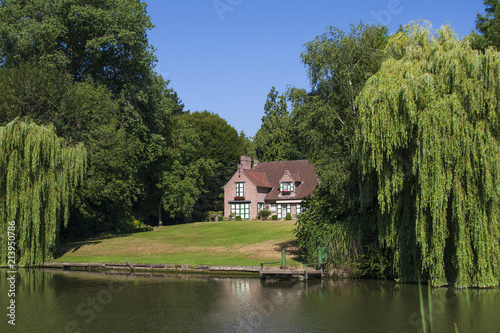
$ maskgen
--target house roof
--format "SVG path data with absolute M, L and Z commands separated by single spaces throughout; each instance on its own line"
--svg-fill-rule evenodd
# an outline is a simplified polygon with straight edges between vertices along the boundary
M 267 195 L 266 200 L 300 200 L 312 194 L 318 183 L 318 178 L 315 172 L 314 165 L 307 160 L 295 160 L 291 161 L 260 162 L 250 170 L 245 170 L 246 175 L 249 171 L 258 174 L 264 174 L 273 189 Z M 300 184 L 297 188 L 297 193 L 292 196 L 281 196 L 280 191 L 280 180 L 285 173 L 285 170 L 289 170 L 292 179 Z
M 299 182 L 300 184 L 301 180 L 300 177 L 298 173 L 290 172 L 290 176 L 295 182 Z
M 269 181 L 265 173 L 252 170 L 242 170 L 247 177 L 258 187 L 271 188 L 273 187 Z

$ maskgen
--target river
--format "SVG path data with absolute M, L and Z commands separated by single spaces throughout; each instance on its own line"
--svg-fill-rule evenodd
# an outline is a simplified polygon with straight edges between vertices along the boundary
M 417 284 L 398 284 L 392 281 L 358 280 L 332 280 L 263 282 L 257 278 L 228 278 L 209 276 L 179 275 L 124 275 L 54 270 L 18 270 L 15 281 L 6 279 L 11 275 L 5 270 L 0 270 L 1 278 L 0 285 L 1 315 L 0 332 L 211 332 L 422 332 L 422 324 Z M 500 289 L 469 290 L 470 311 L 465 291 L 448 288 L 432 289 L 433 322 L 434 332 L 454 332 L 455 322 L 460 332 L 470 332 L 472 323 L 476 332 L 498 332 L 500 325 Z M 15 329 L 9 322 L 9 303 L 15 299 Z M 15 290 L 15 297 L 11 294 L 10 290 Z

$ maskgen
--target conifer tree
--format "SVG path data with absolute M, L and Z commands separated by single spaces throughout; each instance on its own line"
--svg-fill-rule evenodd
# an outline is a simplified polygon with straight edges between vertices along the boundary
M 287 159 L 285 152 L 291 148 L 290 139 L 290 117 L 287 109 L 286 96 L 280 95 L 273 86 L 269 93 L 264 107 L 265 115 L 262 119 L 262 123 L 261 127 L 256 134 L 254 138 L 254 144 L 257 158 L 261 161 L 278 161 Z
M 487 48 L 492 46 L 497 48 L 498 51 L 500 44 L 500 0 L 482 0 L 485 6 L 486 15 L 477 14 L 476 19 L 476 30 L 477 31 L 466 37 L 471 39 L 473 48 L 479 49 L 483 51 Z

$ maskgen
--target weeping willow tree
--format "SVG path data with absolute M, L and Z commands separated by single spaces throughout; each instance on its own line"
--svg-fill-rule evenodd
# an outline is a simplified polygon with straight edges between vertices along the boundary
M 468 42 L 456 39 L 450 27 L 446 26 L 435 32 L 426 23 L 407 26 L 403 31 L 391 37 L 386 50 L 393 56 L 382 65 L 379 72 L 369 80 L 357 100 L 360 113 L 360 125 L 357 135 L 358 141 L 355 153 L 360 160 L 365 182 L 366 203 L 377 206 L 378 216 L 377 226 L 380 243 L 392 250 L 396 272 L 402 281 L 416 281 L 419 274 L 430 279 L 434 285 L 446 285 L 486 287 L 498 285 L 500 273 L 499 198 L 500 183 L 499 144 L 500 54 L 491 48 L 482 54 L 472 50 Z
M 70 205 L 73 191 L 83 177 L 86 158 L 86 151 L 82 144 L 68 147 L 63 139 L 57 137 L 52 126 L 39 126 L 33 123 L 26 123 L 17 119 L 0 128 L 0 231 L 0 264 L 4 266 L 7 262 L 8 246 L 8 222 L 15 221 L 15 243 L 17 264 L 21 266 L 33 266 L 41 263 L 51 258 L 56 246 L 61 225 L 68 222 Z

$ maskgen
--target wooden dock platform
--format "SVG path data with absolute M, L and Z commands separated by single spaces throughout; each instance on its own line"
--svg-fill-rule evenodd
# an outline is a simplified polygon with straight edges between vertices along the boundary
M 155 272 L 153 273 L 166 271 L 173 272 L 196 273 L 231 273 L 260 274 L 260 278 L 264 280 L 267 279 L 290 280 L 295 279 L 306 280 L 306 273 L 305 269 L 293 269 L 295 268 L 282 269 L 279 267 L 270 267 L 266 268 L 255 266 L 248 266 L 244 267 L 234 266 L 218 266 L 196 265 L 151 264 L 133 264 L 127 261 L 126 263 L 71 263 L 67 262 L 61 263 L 45 263 L 39 266 L 45 268 L 56 268 L 68 270 L 115 271 L 137 272 L 138 271 Z M 323 277 L 323 271 L 312 268 L 307 268 L 307 279 L 315 279 Z
M 262 280 L 269 279 L 273 279 L 288 280 L 295 279 L 306 280 L 306 273 L 304 269 L 296 270 L 269 269 L 265 270 L 267 269 L 258 271 Z M 307 279 L 313 279 L 322 278 L 323 274 L 322 270 L 308 269 L 307 272 Z

